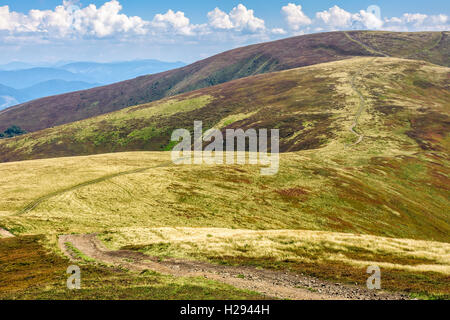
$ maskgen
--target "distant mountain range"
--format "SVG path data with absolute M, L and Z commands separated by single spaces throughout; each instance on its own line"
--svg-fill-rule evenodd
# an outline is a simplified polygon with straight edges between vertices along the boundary
M 82 62 L 72 62 L 67 64 L 57 63 L 47 67 L 39 66 L 21 62 L 14 62 L 0 66 L 0 110 L 4 109 L 17 104 L 22 103 L 39 98 L 88 89 L 99 86 L 130 79 L 145 75 L 157 73 L 184 66 L 185 64 L 181 62 L 164 62 L 156 60 L 139 60 L 135 61 L 108 63 Z
M 38 83 L 22 89 L 18 89 L 0 84 L 0 110 L 3 110 L 11 106 L 12 106 L 39 98 L 77 91 L 89 89 L 99 86 L 100 84 L 84 82 L 82 81 L 70 81 L 55 79 L 57 80 L 49 80 Z
M 140 60 L 138 61 L 133 61 L 113 63 L 103 63 L 81 62 L 72 63 L 64 65 L 59 68 L 77 75 L 84 77 L 85 81 L 98 82 L 96 83 L 109 84 L 130 79 L 140 76 L 152 74 L 174 69 L 185 66 L 185 64 L 181 62 L 164 62 L 156 60 Z
M 11 87 L 0 85 L 0 111 L 14 105 L 29 101 L 43 97 L 51 96 L 60 94 L 89 89 L 101 85 L 99 84 L 89 83 L 81 81 L 50 80 L 41 82 L 23 89 L 15 89 Z

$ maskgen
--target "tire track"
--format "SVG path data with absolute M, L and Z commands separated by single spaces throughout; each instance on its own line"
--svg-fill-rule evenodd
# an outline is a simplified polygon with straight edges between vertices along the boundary
M 56 191 L 45 195 L 38 198 L 29 203 L 22 208 L 17 211 L 13 216 L 19 216 L 31 211 L 43 202 L 48 200 L 56 196 L 88 186 L 103 182 L 112 179 L 116 177 L 138 173 L 146 171 L 150 169 L 166 167 L 170 166 L 173 162 L 165 162 L 159 165 L 135 169 L 116 173 L 108 175 L 103 176 L 99 178 L 87 181 L 65 188 Z

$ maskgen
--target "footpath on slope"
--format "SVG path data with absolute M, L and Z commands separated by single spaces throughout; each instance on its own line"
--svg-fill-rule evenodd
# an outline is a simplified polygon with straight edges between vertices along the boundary
M 88 257 L 97 262 L 117 267 L 121 267 L 136 272 L 141 272 L 145 270 L 151 270 L 159 273 L 181 277 L 202 277 L 228 284 L 234 287 L 258 292 L 268 297 L 281 299 L 304 300 L 404 300 L 409 299 L 406 295 L 381 291 L 374 291 L 358 286 L 352 286 L 320 280 L 312 277 L 285 272 L 257 269 L 252 267 L 216 265 L 204 262 L 185 260 L 169 258 L 162 261 L 139 252 L 124 250 L 113 251 L 106 248 L 98 239 L 96 234 L 89 234 L 85 235 L 64 235 L 59 237 L 59 247 L 68 258 L 76 262 L 84 262 L 71 248 L 74 247 Z
M 358 134 L 355 130 L 355 129 L 358 125 L 359 120 L 362 114 L 366 109 L 366 102 L 364 97 L 360 90 L 357 88 L 355 82 L 357 77 L 361 75 L 363 72 L 373 60 L 369 62 L 358 72 L 351 78 L 351 86 L 353 91 L 358 95 L 359 99 L 359 104 L 360 104 L 353 123 L 352 124 L 349 129 L 352 133 L 358 137 L 357 141 L 352 145 L 357 145 L 363 141 L 364 135 L 362 134 Z

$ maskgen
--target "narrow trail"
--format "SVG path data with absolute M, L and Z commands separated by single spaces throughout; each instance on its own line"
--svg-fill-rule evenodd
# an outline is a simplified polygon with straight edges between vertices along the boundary
M 445 31 L 442 31 L 439 37 L 431 46 L 423 48 L 414 53 L 407 56 L 406 55 L 406 59 L 410 59 L 416 57 L 418 57 L 421 53 L 432 50 L 433 49 L 439 45 L 443 39 L 445 34 Z
M 164 274 L 180 277 L 202 277 L 224 283 L 240 289 L 255 291 L 272 298 L 299 300 L 345 300 L 349 299 L 362 300 L 403 300 L 408 298 L 404 295 L 388 293 L 380 291 L 374 292 L 362 287 L 345 285 L 329 282 L 306 276 L 278 271 L 261 270 L 251 267 L 234 267 L 210 264 L 203 262 L 184 260 L 170 258 L 162 261 L 139 252 L 124 250 L 112 251 L 107 249 L 97 238 L 95 234 L 87 235 L 64 235 L 59 237 L 59 246 L 65 255 L 75 262 L 81 262 L 80 258 L 66 245 L 69 243 L 85 255 L 97 262 L 127 269 L 136 272 L 141 272 L 145 270 L 151 270 Z
M 3 238 L 11 238 L 16 237 L 13 234 L 6 230 L 0 227 L 0 239 Z
M 374 58 L 356 73 L 355 73 L 351 79 L 351 86 L 353 91 L 358 95 L 360 103 L 360 105 L 356 114 L 355 113 L 355 117 L 354 121 L 348 130 L 358 137 L 357 141 L 354 143 L 350 145 L 354 146 L 357 145 L 362 142 L 364 138 L 364 134 L 360 134 L 355 131 L 355 128 L 358 126 L 359 120 L 362 114 L 366 109 L 366 102 L 364 96 L 360 90 L 357 87 L 355 83 L 356 82 L 356 78 L 361 75 L 368 66 L 376 60 L 376 58 Z
M 356 132 L 355 129 L 358 125 L 359 120 L 362 114 L 366 108 L 366 102 L 364 97 L 360 90 L 356 86 L 355 82 L 357 77 L 360 76 L 367 67 L 377 59 L 375 58 L 369 62 L 362 68 L 361 68 L 359 72 L 355 73 L 351 79 L 351 85 L 352 89 L 358 96 L 360 101 L 360 105 L 358 110 L 355 116 L 355 119 L 351 126 L 350 125 L 349 131 L 358 137 L 357 141 L 351 145 L 355 146 L 359 144 L 364 140 L 364 135 Z M 390 57 L 390 56 L 382 52 L 376 50 L 363 43 L 360 41 L 353 38 L 346 32 L 344 32 L 345 36 L 351 41 L 356 43 L 369 52 L 373 54 L 386 57 Z
M 351 37 L 348 33 L 349 32 L 344 32 L 345 36 L 351 41 L 357 44 L 369 52 L 375 55 L 377 55 L 386 57 L 390 57 L 389 55 L 380 51 L 374 49 L 370 47 L 362 42 Z
M 116 173 L 108 175 L 103 176 L 99 178 L 87 181 L 65 188 L 56 191 L 42 196 L 34 200 L 26 205 L 22 208 L 17 211 L 14 215 L 15 216 L 21 215 L 33 210 L 35 208 L 40 204 L 45 201 L 56 196 L 85 187 L 91 185 L 106 181 L 120 176 L 132 174 L 139 173 L 146 171 L 150 169 L 157 168 L 167 167 L 174 163 L 171 162 L 165 162 L 159 165 L 135 169 Z

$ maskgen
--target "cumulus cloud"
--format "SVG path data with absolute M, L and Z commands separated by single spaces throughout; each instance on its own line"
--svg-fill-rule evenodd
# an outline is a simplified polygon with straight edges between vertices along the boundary
M 384 29 L 388 30 L 401 31 L 444 31 L 450 29 L 450 22 L 448 16 L 444 14 L 434 15 L 429 16 L 425 14 L 415 13 L 416 14 L 406 13 L 399 17 L 386 18 L 384 22 Z
M 383 22 L 380 17 L 371 12 L 365 10 L 361 10 L 357 13 L 351 13 L 335 5 L 327 10 L 316 13 L 316 20 L 317 28 L 324 30 L 339 30 L 352 28 L 353 29 L 379 29 L 383 26 Z
M 316 13 L 316 18 L 319 23 L 335 28 L 343 28 L 347 27 L 351 25 L 352 18 L 352 14 L 339 7 L 335 5 L 328 10 Z
M 282 8 L 286 16 L 288 25 L 295 31 L 307 31 L 310 25 L 312 26 L 315 31 L 329 31 L 354 29 L 377 30 L 406 31 L 435 31 L 450 30 L 450 25 L 448 16 L 444 14 L 429 16 L 425 14 L 417 13 L 414 14 L 406 13 L 399 17 L 383 18 L 370 8 L 354 13 L 349 12 L 336 5 L 324 11 L 320 11 L 315 14 L 315 19 L 309 24 L 307 19 L 302 18 L 301 6 L 290 3 L 286 6 Z M 290 17 L 287 12 L 291 13 Z M 292 12 L 296 12 L 295 16 Z M 301 21 L 305 22 L 302 25 Z M 291 17 L 298 17 L 297 19 Z
M 50 37 L 63 37 L 69 35 L 91 36 L 100 38 L 109 36 L 120 33 L 124 33 L 145 34 L 148 23 L 139 17 L 135 16 L 131 17 L 120 13 L 122 6 L 117 0 L 112 0 L 105 3 L 99 8 L 92 4 L 82 9 L 74 7 L 72 2 L 64 1 L 63 5 L 59 5 L 53 10 L 30 10 L 28 14 L 24 14 L 10 11 L 8 6 L 0 7 L 0 30 L 12 33 L 38 33 L 45 34 Z
M 124 14 L 119 13 L 123 8 L 117 0 L 112 0 L 104 4 L 99 8 L 92 4 L 91 4 L 85 8 L 73 11 L 73 28 L 82 35 L 87 34 L 99 37 L 104 37 L 119 33 L 126 33 L 145 34 L 147 22 L 137 16 L 129 17 Z M 66 12 L 69 10 L 63 10 Z
M 271 33 L 277 35 L 282 35 L 287 34 L 287 30 L 286 32 L 283 28 L 273 28 L 272 30 L 271 28 Z
M 353 21 L 361 23 L 365 28 L 370 30 L 377 29 L 381 29 L 383 25 L 383 22 L 380 17 L 377 17 L 374 13 L 363 10 L 362 10 L 357 14 L 353 15 Z
M 65 1 L 53 10 L 30 10 L 27 14 L 11 11 L 9 6 L 0 6 L 0 32 L 3 37 L 20 37 L 24 39 L 31 34 L 37 34 L 45 38 L 87 38 L 123 37 L 135 35 L 145 35 L 159 37 L 167 35 L 193 36 L 211 33 L 215 30 L 232 31 L 243 33 L 260 33 L 266 31 L 264 20 L 256 17 L 254 11 L 240 4 L 235 7 L 228 13 L 223 12 L 218 7 L 206 15 L 210 23 L 198 25 L 192 24 L 184 12 L 170 9 L 165 13 L 156 14 L 152 20 L 147 21 L 137 16 L 128 16 L 122 13 L 122 6 L 118 0 L 111 0 L 98 7 L 92 3 L 84 7 L 77 7 L 78 0 Z M 273 33 L 283 34 L 280 28 L 275 28 Z
M 12 31 L 16 29 L 21 25 L 21 21 L 23 20 L 23 15 L 15 12 L 10 12 L 9 6 L 4 6 L 0 7 L 0 30 Z
M 234 24 L 232 23 L 229 15 L 218 8 L 216 7 L 215 9 L 207 14 L 210 26 L 217 29 L 230 29 L 234 28 Z
M 265 23 L 263 19 L 257 18 L 254 14 L 254 10 L 248 9 L 242 4 L 237 5 L 239 6 L 233 8 L 229 14 L 224 12 L 218 8 L 216 8 L 212 11 L 208 13 L 209 24 L 213 29 L 232 30 L 249 32 L 253 33 L 266 30 Z
M 227 13 L 218 8 L 207 13 L 207 22 L 203 24 L 192 24 L 184 12 L 170 9 L 165 13 L 156 14 L 153 19 L 147 21 L 138 16 L 128 16 L 122 12 L 122 6 L 119 0 L 108 0 L 100 6 L 90 4 L 84 7 L 78 6 L 78 0 L 64 0 L 62 5 L 57 6 L 52 10 L 31 10 L 27 13 L 23 13 L 11 11 L 8 5 L 0 6 L 0 38 L 3 42 L 26 41 L 50 41 L 54 38 L 69 39 L 125 38 L 130 39 L 138 38 L 149 39 L 160 39 L 157 41 L 178 41 L 183 37 L 196 41 L 200 39 L 219 39 L 245 42 L 249 39 L 263 41 L 283 35 L 298 35 L 314 31 L 324 31 L 358 29 L 389 30 L 400 31 L 413 31 L 450 30 L 450 25 L 448 16 L 444 14 L 430 16 L 422 13 L 406 13 L 399 17 L 382 18 L 369 8 L 355 13 L 348 12 L 336 5 L 326 10 L 317 12 L 311 19 L 304 13 L 301 4 L 289 3 L 281 8 L 281 13 L 284 17 L 287 27 L 273 26 L 267 28 L 264 20 L 256 16 L 254 10 L 248 8 L 241 3 Z M 200 38 L 204 35 L 209 35 L 208 38 Z
M 312 24 L 312 20 L 302 11 L 302 6 L 291 3 L 287 5 L 282 7 L 282 12 L 285 17 L 286 22 L 290 29 L 297 31 L 302 27 L 308 25 Z
M 184 13 L 180 11 L 175 12 L 169 9 L 166 14 L 157 14 L 154 18 L 152 24 L 153 27 L 165 29 L 163 30 L 167 31 L 171 31 L 176 34 L 185 35 L 191 36 L 196 34 L 196 30 L 200 29 L 202 27 L 198 25 L 193 25 L 190 23 L 190 19 L 186 17 Z

